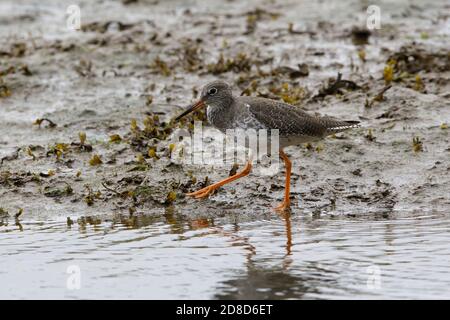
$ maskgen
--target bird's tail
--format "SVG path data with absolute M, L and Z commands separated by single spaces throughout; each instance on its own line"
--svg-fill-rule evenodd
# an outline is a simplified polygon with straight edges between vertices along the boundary
M 324 119 L 325 125 L 327 129 L 327 132 L 330 134 L 338 133 L 349 129 L 356 128 L 360 127 L 359 121 L 342 121 L 330 119 Z

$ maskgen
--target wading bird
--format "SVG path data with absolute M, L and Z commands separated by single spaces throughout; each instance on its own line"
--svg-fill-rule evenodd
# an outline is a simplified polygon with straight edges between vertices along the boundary
M 290 180 L 292 164 L 283 149 L 286 147 L 319 140 L 336 133 L 358 127 L 359 121 L 345 121 L 337 120 L 327 116 L 320 117 L 311 115 L 289 104 L 265 98 L 244 96 L 233 96 L 231 88 L 225 81 L 214 81 L 204 86 L 199 100 L 190 106 L 174 120 L 178 120 L 186 115 L 203 107 L 207 106 L 207 120 L 215 127 L 224 133 L 228 129 L 265 129 L 269 131 L 273 129 L 278 129 L 279 135 L 279 155 L 285 164 L 286 172 L 286 180 L 284 200 L 275 210 L 284 211 L 290 208 Z M 249 174 L 252 168 L 252 164 L 249 160 L 243 170 L 221 181 L 186 195 L 201 198 L 206 197 L 220 187 L 224 185 Z

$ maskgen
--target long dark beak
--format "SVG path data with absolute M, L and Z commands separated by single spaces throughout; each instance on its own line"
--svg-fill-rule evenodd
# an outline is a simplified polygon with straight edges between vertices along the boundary
M 181 114 L 175 118 L 175 121 L 177 121 L 188 114 L 201 108 L 205 106 L 205 105 L 204 101 L 200 100 L 199 101 L 191 105 Z

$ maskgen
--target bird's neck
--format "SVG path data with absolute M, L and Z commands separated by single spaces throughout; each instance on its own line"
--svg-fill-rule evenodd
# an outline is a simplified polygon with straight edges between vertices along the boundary
M 234 113 L 232 109 L 234 104 L 233 103 L 233 99 L 231 96 L 228 101 L 222 101 L 222 103 L 218 105 L 208 105 L 207 110 L 207 117 L 210 124 L 222 131 L 224 131 L 229 128 L 227 126 L 232 122 L 232 118 Z

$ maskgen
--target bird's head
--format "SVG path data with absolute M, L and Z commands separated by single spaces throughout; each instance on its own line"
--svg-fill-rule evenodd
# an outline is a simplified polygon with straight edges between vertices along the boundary
M 178 116 L 175 120 L 179 120 L 186 115 L 203 107 L 208 106 L 214 108 L 221 107 L 225 107 L 231 104 L 232 98 L 232 92 L 231 88 L 227 83 L 223 81 L 218 80 L 209 83 L 203 87 L 200 98 L 198 101 L 188 107 L 183 113 Z

